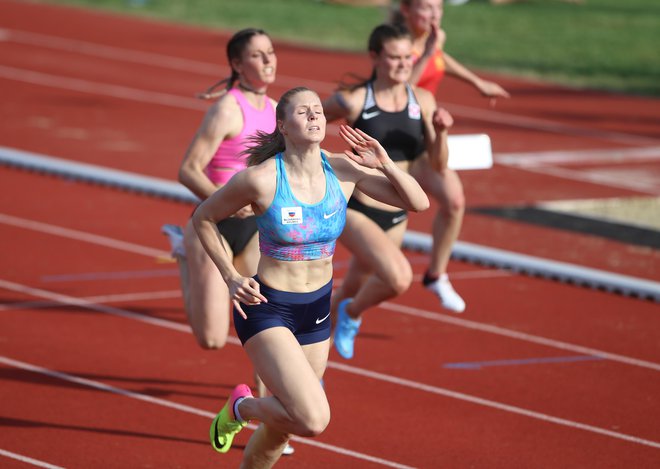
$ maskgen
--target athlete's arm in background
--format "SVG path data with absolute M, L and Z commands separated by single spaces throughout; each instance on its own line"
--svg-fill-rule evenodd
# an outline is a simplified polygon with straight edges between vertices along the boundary
M 510 97 L 509 93 L 496 83 L 482 79 L 468 69 L 451 56 L 445 52 L 444 55 L 446 71 L 447 73 L 455 76 L 471 84 L 477 88 L 482 95 L 495 98 L 499 97 L 506 98 Z
M 449 154 L 447 141 L 449 128 L 453 125 L 453 117 L 443 108 L 438 107 L 434 97 L 429 91 L 416 87 L 415 93 L 421 106 L 425 129 L 425 143 L 431 167 L 436 171 L 441 172 L 447 167 L 448 157 Z
M 360 104 L 364 99 L 364 92 L 360 91 L 364 88 L 362 87 L 352 91 L 345 90 L 337 91 L 322 102 L 323 110 L 327 121 L 330 122 L 340 119 L 344 119 L 350 124 L 356 121 L 360 111 Z M 362 95 L 362 101 L 359 100 Z
M 238 135 L 243 125 L 241 111 L 232 95 L 224 95 L 221 99 L 211 105 L 207 112 L 184 157 L 180 167 L 178 177 L 179 181 L 203 201 L 217 190 L 217 186 L 205 175 L 204 170 L 224 139 Z

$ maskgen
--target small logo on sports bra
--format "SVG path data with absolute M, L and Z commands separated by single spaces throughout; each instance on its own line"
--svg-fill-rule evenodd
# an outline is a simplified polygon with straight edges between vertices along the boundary
M 338 209 L 329 214 L 324 213 L 324 216 L 323 214 L 324 219 L 328 219 L 335 215 L 339 210 Z
M 369 112 L 364 111 L 361 116 L 363 120 L 368 120 L 379 115 L 381 111 L 377 111 Z
M 409 118 L 413 119 L 418 120 L 421 118 L 421 109 L 419 105 L 415 103 L 410 103 L 408 107 L 408 110 Z
M 281 210 L 282 224 L 287 225 L 296 224 L 300 224 L 303 222 L 302 207 L 298 206 L 296 207 L 282 207 Z

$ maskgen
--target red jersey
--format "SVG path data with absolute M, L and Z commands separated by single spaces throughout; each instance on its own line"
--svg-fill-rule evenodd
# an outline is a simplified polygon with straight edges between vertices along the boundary
M 445 74 L 445 63 L 443 53 L 441 50 L 436 50 L 434 54 L 427 62 L 427 64 L 418 81 L 417 86 L 426 89 L 435 95 L 436 91 Z M 419 56 L 414 57 L 414 62 L 418 62 Z

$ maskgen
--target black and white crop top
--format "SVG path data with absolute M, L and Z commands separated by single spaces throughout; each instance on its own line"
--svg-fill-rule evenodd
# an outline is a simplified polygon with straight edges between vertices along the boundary
M 379 108 L 376 103 L 373 90 L 372 81 L 366 84 L 367 90 L 363 110 L 353 126 L 365 132 L 380 142 L 393 161 L 413 161 L 425 151 L 425 132 L 421 112 L 421 108 L 410 85 L 406 85 L 408 94 L 408 105 L 400 112 L 386 112 Z

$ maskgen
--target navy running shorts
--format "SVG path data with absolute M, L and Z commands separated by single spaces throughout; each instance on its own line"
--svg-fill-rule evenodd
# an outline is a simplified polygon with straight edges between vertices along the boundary
M 286 327 L 291 331 L 301 345 L 307 345 L 320 342 L 329 339 L 331 331 L 330 308 L 330 301 L 332 289 L 332 280 L 316 291 L 301 293 L 280 291 L 269 287 L 259 281 L 258 276 L 253 277 L 260 283 L 260 292 L 268 299 L 268 303 L 263 303 L 256 305 L 240 305 L 247 316 L 247 320 L 243 318 L 234 307 L 233 314 L 234 326 L 241 343 L 245 344 L 251 337 L 264 330 L 274 327 Z

